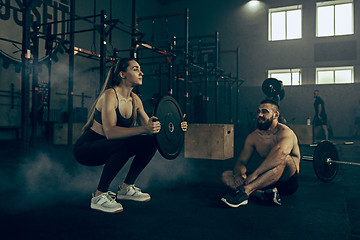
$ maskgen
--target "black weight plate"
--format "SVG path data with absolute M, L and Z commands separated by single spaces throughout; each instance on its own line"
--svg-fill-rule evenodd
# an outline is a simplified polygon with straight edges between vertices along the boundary
M 279 95 L 281 101 L 285 96 L 285 93 L 284 89 L 282 89 Z
M 274 78 L 266 78 L 262 85 L 262 90 L 265 95 L 269 97 L 273 97 L 279 94 L 279 95 L 283 94 L 281 92 L 282 89 L 281 82 Z
M 337 151 L 335 147 L 331 142 L 327 141 L 322 141 L 324 142 L 319 143 L 316 148 L 314 152 L 313 159 L 313 164 L 314 170 L 317 176 L 321 181 L 325 182 L 329 182 L 333 179 L 334 179 L 337 173 L 338 169 L 338 164 L 333 162 L 328 164 L 327 159 L 329 158 L 333 160 L 338 161 L 338 155 Z
M 163 96 L 158 102 L 155 107 L 154 114 L 157 117 L 161 124 L 161 128 L 160 132 L 155 135 L 156 143 L 159 151 L 162 156 L 167 159 L 171 160 L 176 158 L 180 153 L 183 147 L 184 143 L 184 133 L 181 128 L 182 116 L 182 112 L 177 101 L 173 97 L 169 96 Z

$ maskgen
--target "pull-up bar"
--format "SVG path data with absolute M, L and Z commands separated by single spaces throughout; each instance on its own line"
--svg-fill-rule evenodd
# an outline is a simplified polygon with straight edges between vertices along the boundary
M 139 22 L 147 20 L 153 20 L 155 19 L 166 18 L 178 16 L 186 16 L 186 11 L 181 12 L 171 13 L 159 15 L 148 16 L 137 18 L 138 23 Z

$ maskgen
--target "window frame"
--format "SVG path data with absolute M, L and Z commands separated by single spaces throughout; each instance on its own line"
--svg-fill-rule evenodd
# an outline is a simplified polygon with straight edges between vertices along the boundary
M 317 66 L 315 75 L 316 73 L 315 83 L 316 85 L 335 84 L 353 84 L 354 82 L 354 66 L 341 66 L 339 67 L 318 67 Z M 336 76 L 335 72 L 337 71 L 341 71 L 343 70 L 351 70 L 351 77 L 350 82 L 336 82 L 335 76 Z M 324 72 L 327 71 L 332 71 L 333 79 L 333 83 L 319 83 L 319 72 Z
M 267 71 L 268 73 L 268 78 L 274 77 L 271 75 L 273 74 L 277 74 L 290 73 L 291 77 L 291 85 L 285 84 L 283 81 L 283 85 L 286 86 L 301 86 L 302 84 L 302 72 L 300 68 L 291 68 L 287 69 L 272 69 Z M 299 84 L 293 84 L 293 75 L 294 73 L 298 73 L 299 75 Z M 280 80 L 282 79 L 277 79 Z
M 302 39 L 303 30 L 302 29 L 303 26 L 302 21 L 303 17 L 302 4 L 298 4 L 300 5 L 285 6 L 287 7 L 272 8 L 268 9 L 268 41 L 278 41 L 291 40 Z M 287 29 L 287 24 L 288 26 L 287 19 L 287 12 L 291 11 L 295 11 L 293 10 L 299 10 L 301 11 L 300 20 L 300 37 L 298 38 L 288 38 Z M 285 12 L 285 38 L 283 39 L 279 39 L 273 40 L 273 36 L 272 31 L 273 33 L 272 24 L 272 14 L 274 13 L 278 13 L 281 12 Z
M 335 1 L 317 2 L 316 5 L 316 37 L 320 38 L 325 37 L 331 37 L 340 36 L 353 35 L 355 32 L 355 19 L 354 10 L 355 12 L 354 5 L 354 1 L 352 0 L 333 0 Z M 335 6 L 338 5 L 348 4 L 351 3 L 352 5 L 352 11 L 351 9 L 352 15 L 352 31 L 351 33 L 341 34 L 336 34 L 336 8 Z M 318 9 L 320 7 L 326 7 L 329 6 L 334 6 L 334 7 L 333 12 L 333 35 L 323 35 L 319 36 L 319 25 L 318 27 L 319 22 Z

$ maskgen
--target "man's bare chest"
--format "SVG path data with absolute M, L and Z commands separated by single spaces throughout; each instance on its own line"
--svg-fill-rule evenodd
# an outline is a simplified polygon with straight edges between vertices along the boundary
M 272 135 L 270 136 L 259 136 L 258 139 L 255 144 L 255 149 L 258 154 L 262 157 L 265 158 L 270 152 L 273 147 L 277 144 L 277 140 L 276 136 Z

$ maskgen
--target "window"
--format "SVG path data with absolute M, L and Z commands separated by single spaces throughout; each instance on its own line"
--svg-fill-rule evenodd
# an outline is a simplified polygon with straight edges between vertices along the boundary
M 271 78 L 275 78 L 282 81 L 284 86 L 299 85 L 301 85 L 301 73 L 300 69 L 283 69 L 279 70 L 269 70 L 268 73 L 268 77 Z
M 339 84 L 350 83 L 354 83 L 354 67 L 352 66 L 349 66 L 345 67 L 338 67 L 318 68 L 316 70 L 316 84 Z
M 354 19 L 353 0 L 338 0 L 336 1 L 321 2 L 317 3 L 317 31 L 316 36 L 319 37 L 345 35 L 354 34 Z
M 297 6 L 292 6 L 279 8 L 269 9 L 269 35 L 268 37 L 269 41 L 285 40 L 296 39 L 300 39 L 302 36 L 302 24 L 301 26 L 302 18 L 302 5 L 295 5 Z

